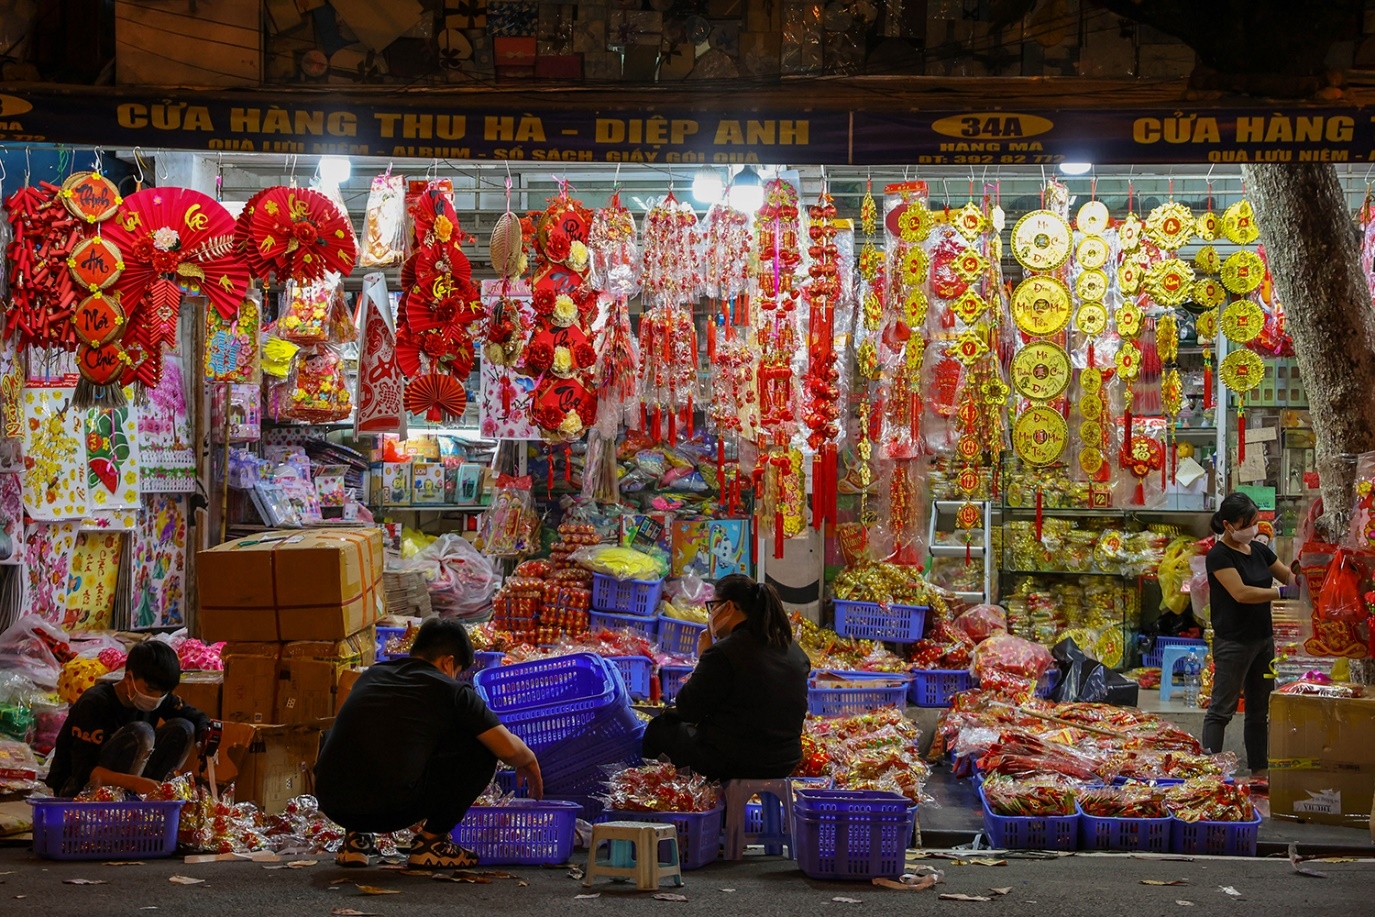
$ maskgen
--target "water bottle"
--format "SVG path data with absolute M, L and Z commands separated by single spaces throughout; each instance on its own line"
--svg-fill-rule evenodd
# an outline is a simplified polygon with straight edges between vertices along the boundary
M 1198 705 L 1198 700 L 1202 667 L 1203 660 L 1196 651 L 1192 651 L 1182 660 L 1184 679 L 1184 700 L 1186 707 L 1195 709 Z

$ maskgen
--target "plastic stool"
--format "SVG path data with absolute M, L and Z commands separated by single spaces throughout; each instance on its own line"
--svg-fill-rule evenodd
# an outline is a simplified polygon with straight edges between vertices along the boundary
M 1177 694 L 1182 696 L 1185 692 L 1185 687 L 1182 683 L 1178 685 L 1173 684 L 1174 667 L 1176 663 L 1184 660 L 1194 653 L 1199 653 L 1206 660 L 1207 646 L 1192 645 L 1194 646 L 1169 646 L 1161 649 L 1162 657 L 1161 671 L 1160 698 L 1162 702 L 1170 699 L 1173 695 Z
M 790 779 L 785 778 L 762 780 L 731 780 L 726 785 L 725 859 L 741 861 L 746 847 L 754 843 L 764 845 L 766 855 L 781 856 L 786 845 L 790 855 L 794 855 L 792 829 L 792 792 Z M 760 832 L 748 832 L 746 821 L 746 804 L 756 795 L 760 797 L 762 823 Z
M 672 878 L 674 886 L 683 886 L 676 828 L 669 824 L 634 822 L 607 822 L 594 825 L 584 886 L 590 887 L 596 878 L 604 877 L 620 883 L 634 878 L 639 890 L 656 890 L 665 878 Z M 670 858 L 665 862 L 659 855 L 660 844 L 670 844 Z M 600 859 L 597 854 L 604 843 L 608 848 L 608 859 Z

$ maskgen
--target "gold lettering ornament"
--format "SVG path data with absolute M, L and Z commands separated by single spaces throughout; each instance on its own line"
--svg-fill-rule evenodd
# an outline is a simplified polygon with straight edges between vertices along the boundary
M 972 242 L 986 231 L 988 227 L 987 219 L 979 207 L 970 201 L 959 211 L 952 216 L 952 222 L 957 231 L 967 240 Z
M 1172 308 L 1181 305 L 1188 300 L 1195 277 L 1193 270 L 1186 262 L 1175 258 L 1171 258 L 1152 265 L 1148 270 L 1143 281 L 1143 288 L 1157 304 Z
M 1107 328 L 1108 314 L 1103 302 L 1085 302 L 1080 307 L 1075 317 L 1075 325 L 1077 330 L 1086 335 L 1091 337 L 1102 333 Z
M 1101 236 L 1092 235 L 1083 237 L 1076 248 L 1075 259 L 1079 266 L 1087 270 L 1101 269 L 1107 262 L 1110 252 L 1107 242 Z
M 1035 336 L 1048 336 L 1058 333 L 1068 325 L 1072 312 L 1070 292 L 1064 283 L 1057 278 L 1046 276 L 1031 276 L 1021 282 L 1013 293 L 1012 304 L 1013 317 L 1017 327 L 1026 333 Z
M 1109 220 L 1109 209 L 1101 201 L 1091 200 L 1083 205 L 1078 211 L 1076 223 L 1079 231 L 1089 236 L 1099 236 L 1108 228 Z
M 1193 260 L 1194 265 L 1197 270 L 1205 274 L 1217 274 L 1221 267 L 1221 260 L 1215 247 L 1211 245 L 1205 245 L 1198 250 Z
M 1075 281 L 1075 292 L 1082 301 L 1101 301 L 1109 290 L 1109 279 L 1106 273 L 1101 270 L 1084 270 Z
M 1071 233 L 1067 222 L 1057 214 L 1048 210 L 1037 210 L 1024 215 L 1015 225 L 1012 236 L 1013 252 L 1018 263 L 1032 271 L 1048 271 L 1059 267 L 1069 258 L 1071 247 Z
M 1220 230 L 1220 222 L 1216 214 L 1210 209 L 1206 212 L 1198 216 L 1195 222 L 1195 231 L 1199 238 L 1206 242 L 1211 242 L 1217 240 Z
M 1244 344 L 1254 339 L 1262 333 L 1265 323 L 1265 315 L 1259 305 L 1252 300 L 1235 300 L 1223 310 L 1220 322 L 1222 332 L 1230 342 Z
M 1017 352 L 1012 361 L 1012 376 L 1013 386 L 1019 394 L 1031 400 L 1048 401 L 1059 397 L 1068 387 L 1071 375 L 1070 360 L 1064 349 L 1056 344 L 1046 341 L 1034 341 Z
M 1249 201 L 1243 199 L 1227 208 L 1222 219 L 1222 228 L 1224 236 L 1236 245 L 1250 245 L 1259 238 L 1259 230 L 1256 222 L 1254 210 Z
M 1219 368 L 1219 374 L 1223 383 L 1231 390 L 1240 393 L 1248 392 L 1261 384 L 1265 374 L 1265 365 L 1260 356 L 1248 349 L 1243 348 L 1231 352 L 1223 360 Z
M 1214 277 L 1204 277 L 1195 281 L 1191 291 L 1191 298 L 1194 302 L 1211 309 L 1218 307 L 1226 301 L 1226 290 L 1218 279 Z
M 1169 252 L 1177 251 L 1192 240 L 1195 226 L 1195 221 L 1191 210 L 1185 205 L 1173 201 L 1161 205 L 1152 210 L 1145 223 L 1147 236 L 1160 248 Z
M 1244 250 L 1235 252 L 1226 259 L 1221 268 L 1221 280 L 1224 287 L 1233 294 L 1243 296 L 1257 289 L 1264 280 L 1265 268 L 1259 256 L 1254 252 Z
M 1045 406 L 1033 406 L 1019 416 L 1014 426 L 1012 440 L 1014 450 L 1022 461 L 1029 465 L 1040 467 L 1054 464 L 1062 456 L 1068 441 L 1068 431 L 1066 422 L 1060 412 Z

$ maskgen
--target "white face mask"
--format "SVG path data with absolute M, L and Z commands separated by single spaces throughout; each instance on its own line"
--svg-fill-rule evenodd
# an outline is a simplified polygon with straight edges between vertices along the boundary
M 144 695 L 131 685 L 129 690 L 130 702 L 138 711 L 150 713 L 158 709 L 165 700 L 167 695 L 157 696 Z
M 1253 525 L 1243 529 L 1233 530 L 1232 535 L 1232 539 L 1238 544 L 1243 545 L 1248 544 L 1256 538 L 1259 530 L 1257 525 Z

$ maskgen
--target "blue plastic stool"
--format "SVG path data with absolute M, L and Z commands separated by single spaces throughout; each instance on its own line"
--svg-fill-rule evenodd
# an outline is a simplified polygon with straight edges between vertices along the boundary
M 1173 684 L 1174 667 L 1176 663 L 1185 660 L 1192 654 L 1197 653 L 1206 660 L 1207 645 L 1171 646 L 1162 648 L 1161 652 L 1162 656 L 1160 692 L 1160 698 L 1162 702 L 1170 699 L 1175 694 L 1183 695 L 1186 687 L 1182 684 L 1177 685 Z
M 752 844 L 763 845 L 766 855 L 781 856 L 785 845 L 793 856 L 792 816 L 792 794 L 789 779 L 782 778 L 765 780 L 730 780 L 726 786 L 725 858 L 729 860 L 742 860 L 746 846 Z M 760 800 L 760 831 L 748 831 L 746 809 L 750 799 L 757 795 Z

